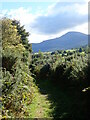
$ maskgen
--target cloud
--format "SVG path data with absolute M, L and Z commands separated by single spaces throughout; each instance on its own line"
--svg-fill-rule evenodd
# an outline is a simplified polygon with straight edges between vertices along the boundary
M 44 41 L 42 40 L 47 40 L 51 38 L 51 37 L 47 35 L 41 34 L 32 33 L 29 37 L 29 42 L 32 43 L 38 43 Z
M 36 12 L 33 13 L 33 11 L 32 7 L 27 8 L 21 7 L 17 9 L 4 10 L 1 12 L 5 15 L 9 16 L 11 18 L 15 19 L 20 20 L 21 24 L 24 25 L 25 25 L 26 30 L 30 32 L 31 34 L 29 38 L 30 43 L 36 43 L 40 42 L 44 40 L 51 39 L 58 37 L 59 37 L 67 32 L 72 31 L 77 31 L 85 33 L 87 33 L 88 29 L 88 24 L 87 26 L 88 18 L 88 9 L 87 5 L 89 5 L 85 2 L 86 3 L 80 2 L 82 3 L 66 2 L 61 2 L 57 3 L 51 3 L 51 5 L 46 7 L 48 8 L 44 10 L 40 7 L 39 6 L 37 10 L 36 8 Z
M 35 18 L 34 15 L 31 14 L 31 9 L 33 8 L 29 8 L 25 9 L 22 7 L 21 7 L 17 9 L 11 9 L 11 10 L 7 12 L 7 15 L 14 19 L 20 20 L 20 21 L 23 25 L 31 23 L 34 19 Z
M 87 34 L 88 34 L 88 23 L 87 22 L 83 24 L 75 27 L 73 28 L 75 32 L 76 31 L 81 32 Z
M 50 7 L 49 8 L 47 14 L 37 17 L 33 23 L 32 22 L 32 26 L 31 26 L 34 31 L 37 31 L 38 34 L 41 34 L 39 33 L 48 35 L 51 34 L 55 34 L 59 32 L 61 32 L 67 29 L 83 24 L 86 22 L 87 22 L 88 18 L 87 11 L 87 5 L 82 3 L 78 4 L 80 3 L 63 3 L 59 2 L 61 3 L 56 3 L 54 6 L 54 4 Z
M 56 38 L 62 36 L 62 35 L 68 33 L 66 32 L 74 31 L 81 32 L 85 34 L 88 34 L 88 23 L 83 23 L 85 24 L 82 24 L 78 26 L 71 28 L 65 30 L 61 32 L 59 32 L 56 34 L 49 35 L 43 34 L 32 33 L 29 38 L 29 42 L 32 43 L 37 43 L 50 39 Z

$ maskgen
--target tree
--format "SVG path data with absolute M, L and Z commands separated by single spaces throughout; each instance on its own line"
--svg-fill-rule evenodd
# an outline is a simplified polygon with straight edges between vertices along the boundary
M 21 37 L 22 43 L 26 49 L 27 49 L 31 52 L 32 52 L 32 48 L 31 44 L 29 44 L 28 38 L 30 34 L 29 33 L 28 31 L 27 33 L 24 27 L 24 24 L 22 27 L 19 21 L 15 20 L 13 20 L 12 23 L 12 25 L 17 27 L 17 31 L 18 33 Z
M 38 56 L 42 59 L 43 58 L 43 54 L 39 49 Z
M 12 20 L 4 18 L 3 20 L 2 18 L 2 45 L 4 49 L 8 44 L 9 46 L 12 45 L 16 46 L 16 45 L 21 43 L 21 39 L 20 35 L 18 35 L 16 26 L 12 26 Z
M 82 48 L 81 49 L 80 47 L 79 52 L 82 52 Z
M 20 58 L 22 57 L 24 52 L 25 52 L 25 47 L 22 45 L 21 40 L 21 36 L 19 35 L 18 34 L 16 26 L 13 26 L 12 24 L 12 20 L 7 18 L 4 18 L 0 21 L 2 21 L 2 46 L 3 48 L 2 53 L 3 51 L 2 57 L 3 63 L 2 61 L 2 66 L 5 68 L 7 68 L 7 70 L 10 70 L 12 66 L 15 62 L 15 59 L 20 57 Z
M 8 118 L 9 117 L 16 117 L 20 118 L 25 116 L 26 113 L 28 113 L 25 107 L 26 107 L 26 104 L 30 104 L 32 100 L 32 91 L 31 84 L 32 78 L 30 75 L 29 64 L 28 66 L 29 60 L 29 55 L 30 55 L 29 51 L 25 48 L 24 44 L 22 44 L 22 38 L 21 40 L 22 33 L 21 36 L 18 32 L 17 26 L 16 25 L 12 25 L 12 20 L 7 18 L 2 18 L 4 19 L 0 19 L 0 22 L 2 22 L 2 67 L 0 73 L 3 77 L 1 78 L 2 82 L 2 100 L 3 98 L 2 105 L 2 115 L 4 120 L 4 116 Z

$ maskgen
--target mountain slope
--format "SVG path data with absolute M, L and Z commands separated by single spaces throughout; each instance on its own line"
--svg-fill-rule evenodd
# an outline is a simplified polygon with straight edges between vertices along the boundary
M 32 46 L 33 52 L 38 52 L 39 50 L 43 52 L 49 51 L 60 50 L 65 49 L 69 49 L 78 47 L 83 46 L 88 44 L 88 35 L 78 32 L 69 32 L 65 34 L 60 37 L 53 39 L 47 40 L 40 43 L 32 43 Z

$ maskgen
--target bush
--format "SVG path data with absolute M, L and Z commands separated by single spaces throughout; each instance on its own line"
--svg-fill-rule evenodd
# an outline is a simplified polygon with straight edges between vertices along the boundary
M 3 111 L 3 116 L 7 116 L 7 118 L 11 116 L 11 117 L 15 117 L 17 116 L 18 118 L 23 116 L 24 118 L 24 114 L 28 114 L 27 111 L 26 105 L 31 103 L 33 95 L 32 92 L 32 80 L 33 80 L 31 76 L 30 77 L 30 73 L 28 73 L 28 68 L 25 64 L 21 64 L 20 60 L 19 62 L 18 60 L 18 65 L 15 66 L 13 70 L 13 74 L 10 74 L 10 72 L 5 70 L 3 70 L 2 75 L 3 75 L 2 84 L 2 90 L 3 104 L 3 108 L 2 113 Z
M 22 44 L 21 35 L 19 34 L 18 33 L 17 27 L 14 25 L 12 25 L 12 20 L 6 18 L 1 20 L 2 22 L 2 44 L 3 48 L 2 53 L 2 65 L 3 65 L 2 71 L 0 71 L 3 77 L 2 78 L 2 112 L 3 118 L 19 118 L 23 117 L 28 116 L 27 105 L 28 103 L 29 105 L 32 101 L 33 96 L 32 85 L 33 77 L 32 79 L 28 64 L 30 62 L 29 58 L 30 58 L 29 54 L 29 50 Z M 24 33 L 25 35 L 25 32 Z
M 50 65 L 48 64 L 44 65 L 40 70 L 40 78 L 45 79 L 47 79 L 49 77 L 50 73 Z

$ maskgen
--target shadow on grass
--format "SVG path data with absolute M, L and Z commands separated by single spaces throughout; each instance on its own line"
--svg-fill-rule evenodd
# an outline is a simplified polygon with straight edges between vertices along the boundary
M 79 120 L 88 120 L 87 115 L 87 111 L 86 102 L 87 102 L 85 98 L 86 96 L 85 97 L 79 88 L 75 89 L 76 88 L 63 88 L 62 86 L 62 88 L 58 85 L 56 85 L 49 80 L 37 80 L 36 82 L 36 86 L 37 85 L 39 89 L 41 94 L 46 95 L 48 95 L 48 98 L 47 99 L 52 103 L 51 106 L 52 112 L 49 117 L 53 117 L 55 119 L 59 118 L 62 119 L 66 120 L 64 119 Z

